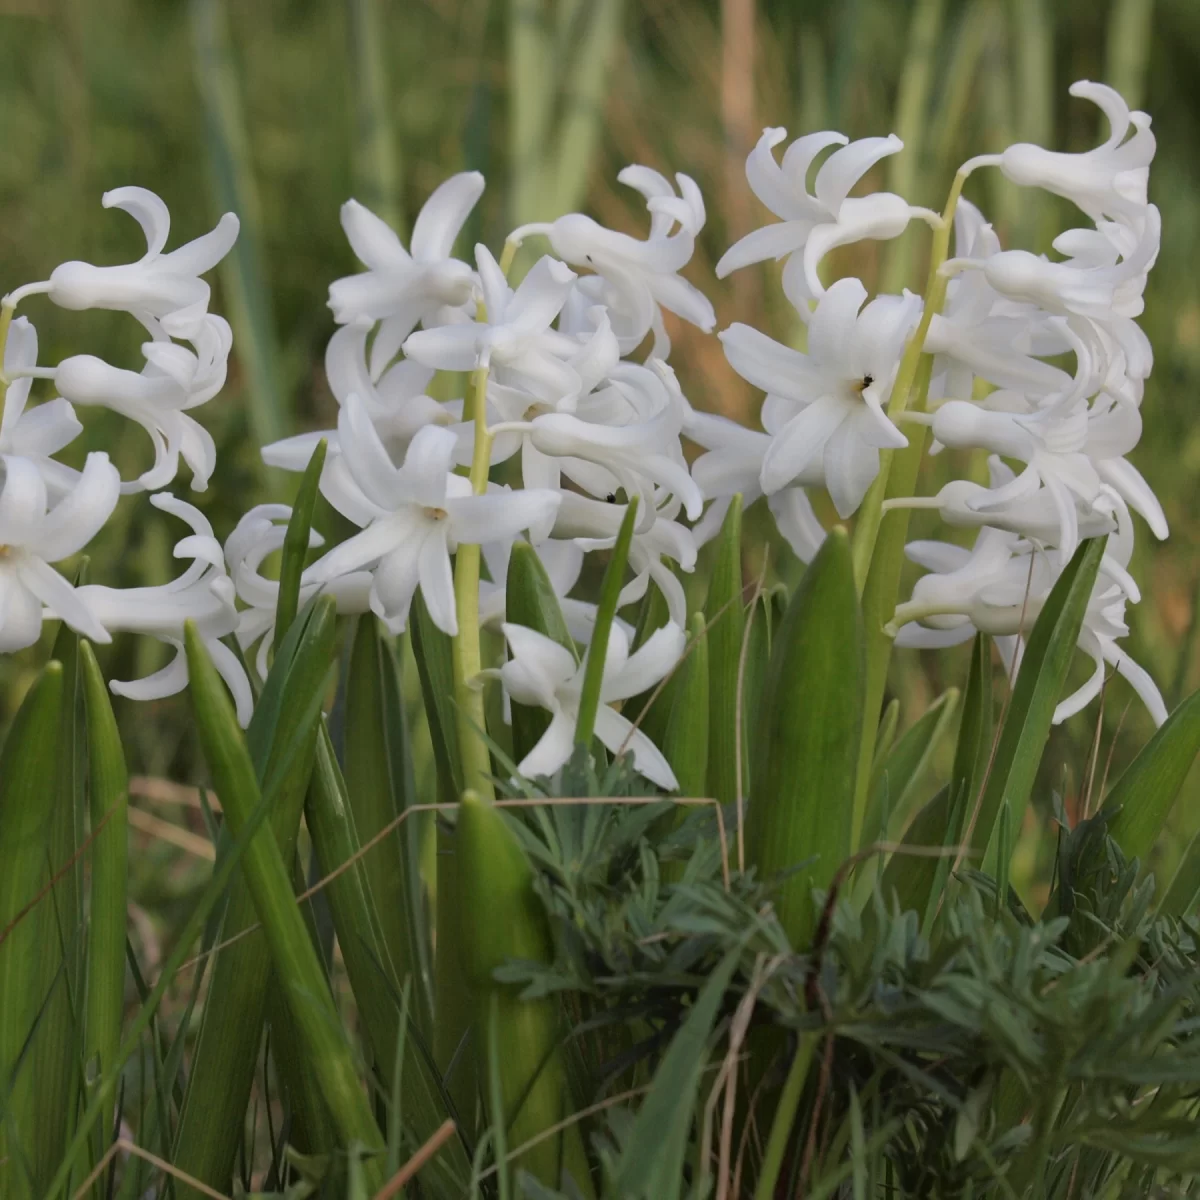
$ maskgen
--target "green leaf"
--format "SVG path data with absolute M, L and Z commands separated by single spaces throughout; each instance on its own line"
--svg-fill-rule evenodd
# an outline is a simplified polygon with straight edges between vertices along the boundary
M 419 1143 L 431 1136 L 450 1113 L 419 1031 L 410 1022 L 401 1039 L 398 998 L 404 993 L 403 980 L 384 939 L 380 913 L 372 895 L 346 786 L 325 724 L 319 731 L 313 774 L 305 809 L 308 829 L 322 874 L 329 879 L 324 888 L 337 934 L 339 947 L 373 1061 L 381 1072 L 390 1073 L 400 1053 L 404 1080 L 404 1121 Z M 458 1200 L 468 1184 L 470 1169 L 461 1138 L 453 1140 L 422 1172 L 422 1185 L 435 1197 Z
M 532 865 L 501 811 L 467 790 L 460 807 L 457 834 L 459 913 L 471 915 L 459 925 L 459 948 L 466 980 L 472 992 L 476 1031 L 488 1032 L 477 1052 L 483 1077 L 488 1078 L 489 1058 L 499 1074 L 498 1089 L 502 1111 L 492 1105 L 491 1122 L 505 1129 L 509 1145 L 518 1146 L 562 1121 L 569 1101 L 567 1077 L 561 1047 L 563 1024 L 557 998 L 521 999 L 517 986 L 498 982 L 493 973 L 509 959 L 547 963 L 553 960 L 553 948 L 546 913 L 536 893 Z M 573 1123 L 558 1136 L 547 1138 L 515 1160 L 514 1167 L 526 1170 L 548 1186 L 558 1186 L 560 1165 L 586 1195 L 591 1189 L 579 1126 Z
M 358 620 L 346 683 L 343 763 L 347 790 L 358 836 L 364 844 L 378 838 L 416 799 L 398 665 L 393 645 L 374 616 L 366 613 Z M 381 919 L 383 936 L 401 983 L 412 974 L 414 1012 L 418 1027 L 427 1033 L 431 1028 L 431 1000 L 425 915 L 418 870 L 418 823 L 411 820 L 385 836 L 367 852 L 364 862 L 367 885 Z
M 508 622 L 532 629 L 550 638 L 578 657 L 575 644 L 569 633 L 554 587 L 534 547 L 527 542 L 519 541 L 514 544 L 510 556 L 506 584 L 506 618 Z M 542 737 L 550 722 L 550 714 L 540 708 L 523 705 L 512 701 L 513 760 L 520 763 Z
M 926 711 L 894 744 L 880 767 L 863 830 L 864 843 L 886 836 L 892 819 L 908 810 L 916 788 L 927 769 L 934 752 L 949 729 L 957 711 L 959 692 L 952 687 L 935 700 Z
M 87 730 L 92 841 L 90 851 L 91 877 L 88 929 L 84 1059 L 88 1076 L 95 1079 L 114 1064 L 118 1055 L 124 1006 L 125 956 L 127 930 L 128 776 L 119 732 L 105 683 L 91 647 L 85 640 L 80 646 Z M 101 1132 L 113 1129 L 113 1110 L 110 1104 L 101 1119 Z
M 454 684 L 452 639 L 434 624 L 419 590 L 414 596 L 410 614 L 413 653 L 417 664 L 431 737 L 441 803 L 456 803 L 463 786 L 462 770 L 459 758 L 454 701 Z
M 1160 833 L 1174 802 L 1200 751 L 1200 694 L 1195 692 L 1175 710 L 1128 767 L 1105 799 L 1104 808 L 1112 814 L 1108 827 L 1109 835 L 1129 858 L 1137 857 L 1144 862 Z
M 597 713 L 601 702 L 600 695 L 609 637 L 618 605 L 639 505 L 636 495 L 630 500 L 620 527 L 602 583 L 593 634 L 587 655 L 575 733 L 576 746 L 590 747 Z
M 709 624 L 710 727 L 707 794 L 724 804 L 733 803 L 739 792 L 736 755 L 737 691 L 738 671 L 745 625 L 742 566 L 742 496 L 734 495 L 717 540 L 715 558 L 704 612 Z
M 755 760 L 746 830 L 747 858 L 767 880 L 785 874 L 775 899 L 780 922 L 797 948 L 807 943 L 816 917 L 811 889 L 826 887 L 850 851 L 850 822 L 863 715 L 863 634 L 846 533 L 836 528 L 825 540 L 792 599 L 775 641 L 763 703 L 761 740 Z
M 951 781 L 918 812 L 901 839 L 905 848 L 945 848 L 955 845 L 961 836 L 963 825 L 981 785 L 992 747 L 993 713 L 989 638 L 977 633 L 974 644 Z M 880 890 L 889 904 L 894 896 L 901 911 L 915 911 L 926 923 L 953 863 L 952 856 L 934 858 L 900 852 L 891 855 L 884 872 Z
M 730 948 L 703 986 L 655 1072 L 651 1086 L 626 1137 L 610 1194 L 631 1200 L 678 1200 L 684 1184 L 684 1162 L 704 1071 L 709 1058 L 709 1041 L 741 954 L 741 945 Z
M 17 712 L 0 756 L 0 1094 L 6 1097 L 4 1121 L 0 1121 L 0 1196 L 21 1198 L 34 1194 L 36 1164 L 32 1156 L 35 1142 L 36 1084 L 26 1044 L 46 1000 L 43 966 L 44 947 L 36 915 L 44 882 L 58 778 L 60 719 L 63 690 L 63 667 L 55 660 L 46 665 Z
M 679 784 L 678 791 L 682 797 L 703 797 L 707 773 L 710 692 L 708 647 L 703 613 L 695 613 L 690 620 L 688 649 L 671 682 L 673 697 L 668 724 L 661 743 L 663 753 L 675 774 Z M 683 807 L 676 810 L 677 822 L 687 814 Z
M 34 1150 L 35 1173 L 40 1181 L 48 1178 L 62 1157 L 77 1105 L 83 1035 L 82 999 L 84 963 L 83 865 L 81 858 L 87 815 L 87 743 L 80 681 L 79 636 L 65 624 L 60 627 L 50 656 L 64 667 L 59 746 L 59 773 L 40 888 L 51 889 L 29 918 L 37 930 L 42 949 L 38 992 L 45 997 L 32 1049 L 31 1068 L 37 1081 Z
M 289 521 L 284 540 L 276 613 L 274 640 L 277 650 L 291 628 L 298 612 L 301 579 L 310 542 L 310 536 L 320 481 L 327 453 L 327 442 L 323 437 L 317 444 L 306 468 Z
M 251 934 L 222 949 L 212 963 L 210 982 L 176 1137 L 175 1163 L 189 1175 L 218 1190 L 229 1186 L 241 1138 L 241 1121 L 251 1093 L 271 977 L 271 959 L 264 952 L 262 934 Z M 317 724 L 334 653 L 337 605 L 326 595 L 310 603 L 282 640 L 244 739 L 259 789 L 273 796 L 269 830 L 285 865 L 292 862 L 303 804 L 312 767 Z M 239 876 L 232 886 L 220 934 L 227 941 L 256 923 L 260 917 L 247 879 Z M 236 830 L 231 823 L 217 846 L 221 855 Z M 313 1112 L 305 1128 L 320 1129 L 321 1115 Z M 218 796 L 225 802 L 218 780 L 214 779 Z
M 972 829 L 969 843 L 977 853 L 988 848 L 1003 802 L 1008 802 L 1010 829 L 1019 830 L 1052 724 L 1053 716 L 1075 654 L 1077 641 L 1104 551 L 1105 539 L 1099 538 L 1083 542 L 1054 585 L 1030 633 Z
M 369 1150 L 382 1151 L 383 1141 L 357 1073 L 353 1052 L 327 986 L 324 973 L 294 895 L 283 855 L 270 827 L 254 834 L 244 852 L 244 871 L 276 972 L 312 1070 L 317 1076 L 346 1150 L 358 1143 Z M 223 684 L 193 623 L 187 622 L 185 633 L 191 692 L 199 735 L 223 809 L 235 836 L 245 827 L 262 800 L 254 766 Z M 370 1188 L 377 1189 L 383 1184 L 381 1160 L 372 1158 L 364 1167 Z
M 880 721 L 875 744 L 875 757 L 871 772 L 872 790 L 877 786 L 879 774 L 894 743 L 898 729 L 900 710 L 900 700 L 894 697 L 888 704 Z

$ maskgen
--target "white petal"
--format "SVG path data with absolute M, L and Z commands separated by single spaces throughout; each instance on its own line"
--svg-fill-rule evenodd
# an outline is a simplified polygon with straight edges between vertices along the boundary
M 427 425 L 418 430 L 407 450 L 401 474 L 403 493 L 410 502 L 432 508 L 445 507 L 447 494 L 447 477 L 454 465 L 457 437 L 451 430 L 441 426 Z
M 855 512 L 879 471 L 879 454 L 876 448 L 868 444 L 860 437 L 854 421 L 846 421 L 829 437 L 824 449 L 825 483 L 839 516 L 844 520 Z
M 809 323 L 809 356 L 814 362 L 844 376 L 854 351 L 858 314 L 867 296 L 866 288 L 857 278 L 847 277 L 834 282 L 822 297 Z
M 547 490 L 526 489 L 519 491 L 495 491 L 482 496 L 470 496 L 447 500 L 444 504 L 449 515 L 452 535 L 458 544 L 481 544 L 487 541 L 511 540 L 521 532 L 534 526 L 550 528 L 561 501 L 560 493 Z
M 458 627 L 454 584 L 445 529 L 435 526 L 426 536 L 420 548 L 418 559 L 418 568 L 421 591 L 432 620 L 438 628 L 452 636 L 458 635 Z
M 518 765 L 518 769 L 525 778 L 535 778 L 554 775 L 570 759 L 574 746 L 575 717 L 560 710 L 554 713 L 550 724 L 540 740 Z
M 250 683 L 238 658 L 230 649 L 217 639 L 206 639 L 205 644 L 214 665 L 225 682 L 234 700 L 237 719 L 242 728 L 247 728 L 253 714 L 253 693 Z
M 814 186 L 814 193 L 818 201 L 835 217 L 849 192 L 863 175 L 881 159 L 897 152 L 903 148 L 903 143 L 895 134 L 885 137 L 872 137 L 857 140 L 834 152 L 824 163 L 818 172 Z
M 340 214 L 342 227 L 355 254 L 364 265 L 376 270 L 408 265 L 411 257 L 404 249 L 395 233 L 383 220 L 357 201 L 351 200 L 343 204 Z
M 485 180 L 481 173 L 474 171 L 459 173 L 449 178 L 435 189 L 423 206 L 414 224 L 410 244 L 412 256 L 416 261 L 431 262 L 450 257 L 455 240 L 485 188 Z
M 427 366 L 439 369 L 465 371 L 474 370 L 478 363 L 482 340 L 487 327 L 471 322 L 462 324 L 447 325 L 412 333 L 403 344 L 404 352 L 413 359 Z
M 404 628 L 413 596 L 419 583 L 419 545 L 410 542 L 389 553 L 379 564 L 374 573 L 369 594 L 369 609 L 384 620 L 391 632 L 399 632 Z
M 787 422 L 771 442 L 764 456 L 761 474 L 761 486 L 767 495 L 786 487 L 815 461 L 820 462 L 828 439 L 843 423 L 847 416 L 846 406 L 840 400 L 830 399 L 816 402 Z
M 825 537 L 825 531 L 816 517 L 806 491 L 798 486 L 775 492 L 768 500 L 769 509 L 774 517 L 780 533 L 801 562 L 808 563 L 814 558 Z
M 100 644 L 108 644 L 112 638 L 73 586 L 60 574 L 43 560 L 32 555 L 21 555 L 17 562 L 17 576 L 26 589 L 57 616 L 78 632 Z M 38 627 L 40 632 L 41 617 L 39 612 Z
M 88 455 L 84 469 L 75 487 L 51 511 L 42 523 L 35 552 L 48 562 L 56 562 L 81 550 L 100 530 L 112 514 L 120 495 L 120 476 L 106 454 L 94 452 Z
M 602 698 L 605 703 L 626 699 L 639 694 L 654 686 L 677 665 L 686 647 L 686 635 L 679 625 L 672 621 L 654 632 L 639 649 L 629 656 L 617 675 L 611 679 L 606 678 L 602 693 Z
M 627 741 L 625 752 L 631 754 L 635 769 L 648 780 L 666 791 L 677 791 L 679 786 L 675 775 L 666 759 L 658 749 L 640 729 L 635 730 L 629 720 L 609 707 L 602 705 L 596 716 L 595 731 L 597 738 L 615 755 Z
M 400 473 L 395 466 L 382 442 L 362 400 L 356 394 L 348 397 L 339 414 L 338 425 L 340 459 L 349 471 L 355 483 L 369 500 L 385 511 L 394 510 L 401 502 L 404 495 Z
M 111 680 L 110 688 L 115 694 L 139 701 L 155 700 L 177 694 L 186 688 L 188 680 L 186 653 L 182 645 L 176 645 L 176 653 L 171 662 L 157 672 L 138 680 L 130 681 Z
M 107 191 L 101 199 L 104 208 L 119 208 L 133 216 L 143 230 L 147 243 L 146 259 L 157 257 L 165 246 L 169 234 L 170 218 L 168 207 L 160 197 L 147 189 L 134 186 L 127 186 Z
M 3 454 L 0 458 L 0 544 L 23 546 L 35 541 L 46 511 L 47 501 L 46 486 L 41 473 L 31 460 Z M 36 546 L 30 546 L 37 553 Z

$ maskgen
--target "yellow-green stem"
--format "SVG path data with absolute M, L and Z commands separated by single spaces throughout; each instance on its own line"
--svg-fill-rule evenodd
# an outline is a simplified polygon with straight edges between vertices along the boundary
M 15 305 L 7 302 L 0 304 L 0 392 L 6 392 L 10 382 L 2 369 L 6 350 L 8 336 L 15 310 Z M 0 395 L 0 405 L 2 405 L 3 395 Z
M 480 546 L 464 544 L 458 547 L 455 568 L 455 587 L 458 633 L 453 640 L 453 661 L 457 710 L 458 743 L 465 787 L 476 790 L 485 800 L 494 800 L 489 749 L 483 736 L 486 728 L 483 693 L 477 682 L 482 667 L 479 616 Z M 486 422 L 486 399 L 488 368 L 482 367 L 473 372 L 469 411 L 474 422 L 474 444 L 470 478 L 474 494 L 483 495 L 487 488 L 491 439 Z
M 892 390 L 887 411 L 893 422 L 906 411 L 912 394 L 925 341 L 933 316 L 940 311 L 945 298 L 947 279 L 939 273 L 948 256 L 955 211 L 967 174 L 961 170 L 954 179 L 943 214 L 941 227 L 936 230 L 932 241 L 930 266 L 921 319 L 905 350 Z M 861 597 L 871 564 L 882 516 L 882 506 L 894 452 L 886 450 L 880 453 L 880 470 L 859 511 L 852 548 L 855 579 Z

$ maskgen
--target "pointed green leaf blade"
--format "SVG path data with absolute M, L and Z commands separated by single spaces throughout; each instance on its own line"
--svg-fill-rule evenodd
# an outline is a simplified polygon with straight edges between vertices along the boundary
M 746 827 L 747 858 L 765 879 L 786 874 L 775 899 L 780 921 L 795 946 L 805 945 L 815 921 L 812 888 L 826 887 L 850 851 L 851 815 L 863 714 L 863 634 L 848 540 L 843 530 L 832 531 L 804 575 L 775 638 L 763 704 L 761 739 L 755 762 Z
M 745 625 L 742 567 L 742 496 L 734 495 L 717 540 L 716 555 L 705 608 L 709 629 L 710 725 L 708 775 L 708 794 L 723 804 L 733 803 L 738 793 L 736 746 L 737 695 L 738 671 Z

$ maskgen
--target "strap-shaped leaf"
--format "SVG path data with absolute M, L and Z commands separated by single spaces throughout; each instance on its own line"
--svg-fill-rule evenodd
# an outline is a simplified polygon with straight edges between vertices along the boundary
M 490 1112 L 492 1124 L 503 1123 L 509 1145 L 519 1145 L 561 1123 L 566 1112 L 568 1085 L 562 1051 L 563 1019 L 557 997 L 521 999 L 518 986 L 498 982 L 493 975 L 509 959 L 548 962 L 553 952 L 546 914 L 536 893 L 532 865 L 501 811 L 467 790 L 460 808 L 456 835 L 461 922 L 458 947 L 473 1000 L 477 1055 L 486 1078 L 490 1040 L 502 1111 Z M 558 1186 L 560 1168 L 569 1173 L 583 1196 L 592 1194 L 579 1124 L 573 1122 L 556 1136 L 547 1138 L 521 1156 L 515 1164 L 549 1186 Z
M 668 721 L 661 748 L 678 781 L 680 796 L 699 797 L 703 795 L 707 772 L 710 713 L 709 657 L 704 615 L 696 612 L 690 620 L 687 655 L 679 665 L 672 680 L 673 697 Z M 681 808 L 676 815 L 682 817 L 687 811 Z
M 1052 724 L 1054 712 L 1065 684 L 1106 542 L 1100 537 L 1083 542 L 1054 585 L 1030 633 L 992 762 L 973 818 L 970 843 L 975 852 L 987 849 L 1003 803 L 1008 801 L 1010 828 L 1019 830 Z
M 1127 768 L 1105 799 L 1104 806 L 1112 815 L 1107 832 L 1127 856 L 1145 860 L 1160 833 L 1174 802 L 1200 751 L 1200 694 L 1199 690 L 1183 702 L 1160 728 Z
M 367 1150 L 382 1150 L 382 1139 L 356 1070 L 353 1052 L 328 989 L 324 972 L 295 900 L 285 859 L 271 829 L 259 829 L 246 848 L 242 867 L 270 953 L 272 963 L 313 1071 L 317 1076 L 345 1148 L 359 1144 Z M 201 743 L 228 821 L 235 835 L 250 821 L 262 798 L 251 757 L 224 686 L 195 627 L 189 622 L 185 630 L 191 694 Z M 370 1188 L 382 1187 L 382 1164 L 375 1158 L 363 1164 Z M 318 696 L 309 725 L 314 725 L 320 710 Z
M 85 1059 L 90 1073 L 99 1074 L 115 1063 L 120 1044 L 126 966 L 128 829 L 127 824 L 128 777 L 121 739 L 104 680 L 90 644 L 80 643 L 81 673 L 86 715 L 92 840 L 89 857 L 91 866 L 90 907 L 87 935 L 87 974 L 85 1012 Z M 112 1109 L 110 1104 L 100 1125 L 103 1130 L 112 1129 Z
M 775 901 L 780 920 L 795 946 L 804 946 L 816 921 L 812 889 L 827 886 L 850 851 L 851 814 L 863 716 L 863 632 L 846 532 L 835 529 L 826 539 L 798 586 L 776 637 L 761 712 L 761 736 L 755 759 L 746 828 L 747 857 L 763 878 L 782 878 Z
M 46 999 L 43 972 L 44 951 L 38 919 L 39 893 L 44 886 L 59 765 L 59 729 L 63 687 L 63 666 L 55 660 L 46 665 L 17 712 L 0 756 L 0 1094 L 5 1095 L 5 1119 L 0 1122 L 0 1195 L 22 1197 L 34 1192 L 37 1085 L 27 1044 Z
M 321 476 L 326 458 L 327 442 L 322 438 L 317 444 L 303 476 L 285 535 L 276 610 L 275 645 L 277 649 L 291 628 L 298 612 L 301 576 L 304 569 Z

